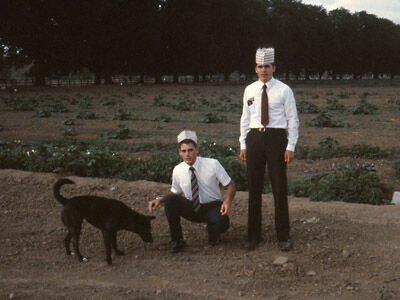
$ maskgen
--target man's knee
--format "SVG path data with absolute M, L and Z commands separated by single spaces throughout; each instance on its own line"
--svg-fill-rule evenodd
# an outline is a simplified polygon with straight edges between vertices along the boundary
M 174 212 L 175 210 L 175 212 L 179 209 L 180 201 L 180 196 L 175 194 L 170 194 L 166 196 L 164 200 L 164 205 L 165 213 L 168 215 Z
M 208 226 L 210 230 L 215 230 L 219 232 L 217 233 L 222 233 L 226 231 L 229 228 L 230 224 L 229 217 L 225 215 L 224 216 L 220 216 L 210 219 L 208 223 Z

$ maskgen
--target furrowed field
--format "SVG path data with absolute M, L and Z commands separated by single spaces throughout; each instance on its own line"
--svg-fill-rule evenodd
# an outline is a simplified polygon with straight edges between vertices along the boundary
M 170 85 L 96 86 L 81 88 L 20 88 L 16 91 L 0 91 L 0 203 L 2 232 L 0 236 L 0 260 L 1 266 L 0 293 L 1 297 L 78 299 L 83 297 L 149 299 L 322 299 L 395 299 L 400 293 L 400 207 L 389 205 L 393 191 L 400 190 L 400 82 L 396 80 L 370 81 L 304 82 L 290 83 L 295 94 L 300 120 L 300 134 L 295 161 L 288 165 L 292 234 L 295 241 L 295 250 L 284 255 L 277 250 L 274 232 L 272 195 L 266 178 L 263 211 L 264 243 L 253 252 L 247 252 L 243 246 L 247 225 L 247 201 L 245 165 L 238 159 L 239 148 L 238 137 L 244 85 Z M 51 187 L 60 176 L 70 176 L 78 184 L 61 190 L 66 197 L 89 193 L 120 199 L 141 213 L 147 213 L 147 202 L 157 195 L 167 191 L 173 166 L 179 162 L 175 137 L 183 128 L 196 130 L 200 139 L 200 155 L 219 158 L 241 191 L 237 194 L 231 216 L 231 229 L 224 235 L 222 246 L 208 248 L 205 229 L 202 225 L 182 222 L 189 248 L 176 256 L 168 252 L 169 232 L 162 207 L 154 213 L 157 217 L 153 225 L 154 244 L 144 250 L 139 238 L 129 233 L 120 233 L 119 241 L 127 256 L 115 258 L 113 268 L 105 265 L 101 234 L 85 223 L 81 240 L 81 251 L 91 259 L 84 265 L 64 254 L 63 239 L 66 232 L 59 217 L 61 208 L 53 198 Z M 288 256 L 288 263 L 276 267 L 272 262 L 279 256 Z

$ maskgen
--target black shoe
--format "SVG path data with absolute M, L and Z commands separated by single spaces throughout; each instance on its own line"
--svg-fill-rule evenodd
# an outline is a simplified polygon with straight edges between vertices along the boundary
M 176 253 L 181 251 L 186 245 L 186 242 L 182 239 L 181 239 L 177 241 L 171 241 L 171 250 L 169 250 L 173 253 Z
M 255 249 L 257 247 L 258 243 L 256 240 L 250 240 L 246 242 L 245 245 L 246 250 L 251 251 Z
M 293 241 L 289 237 L 286 241 L 282 241 L 278 243 L 279 245 L 280 250 L 285 252 L 290 251 L 293 247 Z

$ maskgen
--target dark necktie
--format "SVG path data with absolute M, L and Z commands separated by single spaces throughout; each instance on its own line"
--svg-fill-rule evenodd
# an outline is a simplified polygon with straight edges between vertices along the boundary
M 262 98 L 261 113 L 261 122 L 263 126 L 267 126 L 269 122 L 268 103 L 268 96 L 266 92 L 266 86 L 264 83 L 263 88 L 262 95 L 261 100 Z
M 195 170 L 194 167 L 190 167 L 190 169 L 192 172 L 191 179 L 192 197 L 193 204 L 193 208 L 196 213 L 198 212 L 200 208 L 199 191 L 198 183 L 197 178 L 195 174 Z

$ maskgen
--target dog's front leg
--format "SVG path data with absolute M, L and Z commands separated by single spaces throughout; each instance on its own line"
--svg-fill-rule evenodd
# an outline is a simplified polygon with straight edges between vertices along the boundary
M 105 230 L 102 231 L 103 236 L 106 253 L 106 260 L 108 264 L 112 264 L 111 251 L 112 235 L 113 234 Z

